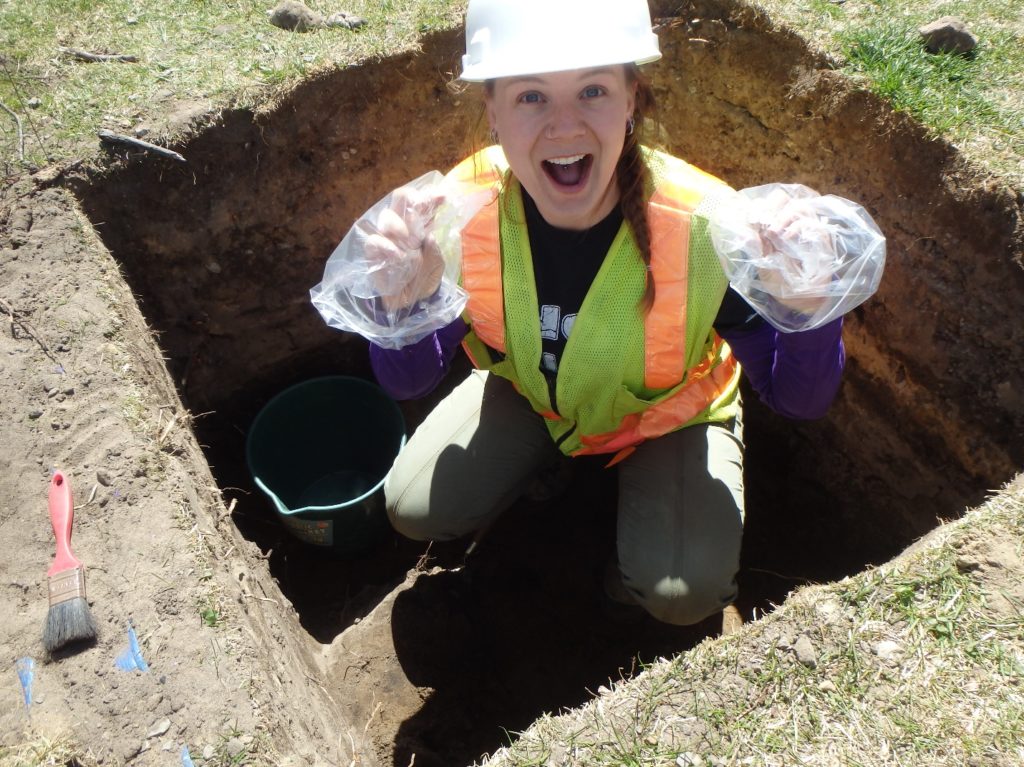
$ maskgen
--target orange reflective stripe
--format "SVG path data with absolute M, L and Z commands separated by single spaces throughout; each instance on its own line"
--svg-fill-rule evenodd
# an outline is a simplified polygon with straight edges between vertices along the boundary
M 463 160 L 447 175 L 447 179 L 472 187 L 470 192 L 482 189 L 491 189 L 494 195 L 464 227 L 461 234 L 462 254 L 462 285 L 469 295 L 466 308 L 473 331 L 485 344 L 503 353 L 506 349 L 500 242 L 498 188 L 505 160 L 500 147 L 492 146 Z M 478 368 L 477 361 L 470 354 L 471 359 Z
M 468 295 L 466 310 L 470 316 L 473 332 L 487 345 L 501 352 L 505 352 L 505 329 L 499 223 L 499 203 L 493 202 L 484 206 L 464 228 L 461 235 L 462 247 L 462 283 Z
M 681 380 L 685 371 L 685 349 L 688 289 L 688 251 L 690 228 L 689 211 L 679 209 L 677 200 L 684 195 L 675 185 L 665 185 L 668 189 L 660 187 L 651 198 L 648 207 L 648 217 L 651 235 L 651 268 L 650 275 L 655 287 L 655 300 L 645 319 L 645 386 L 650 389 L 669 388 Z
M 705 361 L 691 371 L 687 383 L 673 395 L 639 413 L 630 414 L 623 418 L 618 427 L 613 431 L 597 435 L 581 435 L 580 440 L 584 447 L 574 451 L 573 455 L 588 455 L 621 452 L 646 440 L 661 436 L 690 421 L 713 403 L 729 385 L 738 370 L 738 365 L 730 349 L 716 366 L 714 360 L 723 342 L 719 337 Z M 611 465 L 626 457 L 627 453 L 613 459 Z

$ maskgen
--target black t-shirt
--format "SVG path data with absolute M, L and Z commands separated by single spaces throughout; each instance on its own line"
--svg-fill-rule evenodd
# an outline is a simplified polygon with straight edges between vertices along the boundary
M 542 353 L 541 368 L 549 378 L 553 379 L 575 318 L 592 283 L 623 221 L 621 209 L 618 205 L 601 221 L 589 229 L 581 231 L 561 229 L 547 223 L 528 194 L 522 191 L 537 290 L 542 336 Z M 729 287 L 713 324 L 718 333 L 756 328 L 763 321 L 742 297 Z

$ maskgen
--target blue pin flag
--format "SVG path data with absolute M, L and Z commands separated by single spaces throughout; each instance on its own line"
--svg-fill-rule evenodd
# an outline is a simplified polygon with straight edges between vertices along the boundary
M 184 767 L 195 767 L 190 755 L 187 745 L 182 746 L 180 754 L 182 765 Z
M 29 657 L 23 657 L 16 661 L 16 669 L 23 692 L 24 703 L 26 708 L 30 707 L 32 703 L 32 684 L 34 676 L 34 660 Z
M 149 667 L 142 657 L 136 634 L 133 628 L 129 622 L 127 631 L 129 645 L 117 657 L 115 661 L 116 667 L 123 671 L 129 671 L 138 670 L 142 672 L 149 672 Z

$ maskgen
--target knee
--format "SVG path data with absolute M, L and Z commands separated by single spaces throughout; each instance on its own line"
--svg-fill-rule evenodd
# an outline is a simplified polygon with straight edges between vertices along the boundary
M 733 577 L 724 582 L 720 579 L 664 577 L 655 583 L 648 589 L 643 590 L 643 597 L 640 601 L 646 610 L 659 621 L 669 624 L 682 626 L 696 624 L 720 611 L 735 599 L 737 589 Z
M 387 503 L 386 512 L 391 525 L 395 531 L 404 537 L 418 541 L 436 541 L 453 540 L 461 534 L 446 528 L 445 521 L 429 513 L 429 509 L 411 508 L 407 505 Z

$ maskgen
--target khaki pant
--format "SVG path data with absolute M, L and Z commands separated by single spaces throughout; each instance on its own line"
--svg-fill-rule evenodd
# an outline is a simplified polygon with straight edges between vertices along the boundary
M 692 426 L 644 443 L 617 467 L 619 478 L 617 540 L 619 567 L 624 584 L 640 604 L 661 621 L 681 625 L 696 623 L 725 607 L 735 598 L 743 520 L 742 424 L 740 417 L 733 423 Z M 424 420 L 397 459 L 385 485 L 388 513 L 395 529 L 416 540 L 450 540 L 482 529 L 515 501 L 530 484 L 536 473 L 559 456 L 543 420 L 506 380 L 475 370 Z

